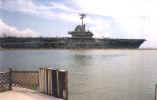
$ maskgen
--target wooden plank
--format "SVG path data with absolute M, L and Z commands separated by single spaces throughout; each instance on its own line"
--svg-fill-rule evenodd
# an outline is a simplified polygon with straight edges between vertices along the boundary
M 63 98 L 63 92 L 64 80 L 64 72 L 61 72 L 59 69 L 58 71 L 58 76 L 59 80 L 58 78 L 59 84 L 59 98 Z
M 48 95 L 48 87 L 49 89 L 48 84 L 48 69 L 46 69 L 46 91 Z
M 57 77 L 56 73 L 56 69 L 53 69 L 52 72 L 52 92 L 53 96 L 57 97 L 57 81 L 56 83 L 57 79 L 56 77 Z
M 43 67 L 43 90 L 45 94 L 45 69 Z
M 47 88 L 46 85 L 46 68 L 44 68 L 44 93 L 47 94 L 46 91 L 47 91 L 46 88 Z
M 48 94 L 48 79 L 47 70 L 48 69 L 44 68 L 44 93 L 47 94 Z
M 44 92 L 44 68 L 42 68 L 41 71 L 41 90 L 43 94 Z
M 44 94 L 44 69 L 42 69 L 42 75 L 41 73 L 42 77 L 42 90 Z
M 51 93 L 52 89 L 52 72 L 49 68 L 48 70 L 48 95 L 52 95 L 52 91 Z
M 64 85 L 63 92 L 64 100 L 68 100 L 68 71 L 66 71 L 65 74 Z
M 41 93 L 41 86 L 42 88 L 41 83 L 41 67 L 39 70 L 39 90 Z
M 45 82 L 44 77 L 44 69 L 42 69 L 42 82 L 43 92 L 44 94 L 44 86 L 45 88 L 44 84 L 44 80 Z
M 59 81 L 59 73 L 57 69 L 56 73 L 56 77 L 57 89 L 57 97 L 60 97 L 60 93 L 59 90 L 60 86 Z
M 59 76 L 59 94 L 60 92 L 59 97 L 65 100 L 69 99 L 68 98 L 68 75 L 67 71 L 63 70 L 58 70 Z
M 157 83 L 155 86 L 155 100 L 157 100 Z

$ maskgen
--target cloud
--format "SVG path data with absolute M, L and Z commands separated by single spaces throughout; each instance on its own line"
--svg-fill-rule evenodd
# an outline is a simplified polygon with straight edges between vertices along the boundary
M 15 28 L 17 27 L 13 27 L 6 24 L 0 19 L 0 37 L 6 36 L 10 36 L 23 37 L 37 37 L 38 35 L 36 32 L 28 28 L 24 30 L 19 30 Z
M 81 10 L 82 11 L 89 14 L 93 14 L 99 16 L 104 16 L 104 18 L 100 18 L 98 17 L 90 21 L 95 23 L 92 24 L 96 27 L 95 28 L 93 27 L 91 28 L 98 32 L 104 32 L 110 34 L 109 36 L 117 38 L 144 38 L 145 33 L 144 32 L 144 27 L 146 19 L 145 18 L 146 15 L 150 15 L 150 11 L 148 11 L 152 8 L 150 7 L 152 2 L 151 0 L 150 1 L 144 0 L 91 0 L 73 0 L 73 1 Z M 105 16 L 109 16 L 112 18 L 106 20 L 105 17 Z
M 149 16 L 147 17 L 146 18 L 144 29 L 145 36 L 147 40 L 143 46 L 144 47 L 153 47 L 157 48 L 157 27 L 156 29 L 157 23 L 157 18 L 156 20 L 157 16 Z
M 33 4 L 32 0 L 2 0 L 0 1 L 2 5 L 1 8 L 6 10 L 13 11 L 17 11 L 27 13 L 33 13 L 31 14 L 35 13 L 33 14 L 37 13 L 36 9 L 38 8 Z
M 34 16 L 36 16 L 48 19 L 52 19 L 57 18 L 60 13 L 55 11 L 57 10 L 56 9 L 68 12 L 75 13 L 78 11 L 76 10 L 71 8 L 64 5 L 65 4 L 59 3 L 51 2 L 48 4 L 44 4 L 35 2 L 35 0 L 0 0 L 0 4 L 1 4 L 0 8 L 3 9 L 10 11 L 17 12 L 19 12 L 27 14 Z
M 78 13 L 79 11 L 75 9 L 69 7 L 61 3 L 50 2 L 51 7 L 54 9 L 58 9 L 69 12 L 74 13 Z
M 157 4 L 156 2 L 153 2 L 156 0 L 91 0 L 93 1 L 89 0 L 73 0 L 74 3 L 78 6 L 79 6 L 80 9 L 85 12 L 90 13 L 106 16 L 143 16 L 150 15 L 151 12 L 149 11 L 155 11 L 154 7 L 156 8 L 154 5 L 152 8 L 152 4 L 155 5 L 152 3 L 156 3 Z
M 10 11 L 16 12 L 20 12 L 31 15 L 35 16 L 39 16 L 47 18 L 53 17 L 54 15 L 52 11 L 51 10 L 52 7 L 50 6 L 42 5 L 38 5 L 33 2 L 33 0 L 0 0 L 0 2 L 2 5 L 0 8 L 3 9 Z
M 90 28 L 96 32 L 100 32 L 101 33 L 96 35 L 100 36 L 104 33 L 108 33 L 107 37 L 108 36 L 110 36 L 112 38 L 145 38 L 147 41 L 141 46 L 144 47 L 157 47 L 157 41 L 156 36 L 157 38 L 157 28 L 156 30 L 157 23 L 157 19 L 156 21 L 157 14 L 155 13 L 157 8 L 157 1 L 155 0 L 91 0 L 72 0 L 74 4 L 78 6 L 82 12 L 84 12 L 88 14 L 91 14 L 99 16 L 111 16 L 112 19 L 107 23 L 105 20 L 105 19 L 98 18 L 98 20 L 102 20 L 99 22 L 95 21 L 95 26 L 94 26 Z

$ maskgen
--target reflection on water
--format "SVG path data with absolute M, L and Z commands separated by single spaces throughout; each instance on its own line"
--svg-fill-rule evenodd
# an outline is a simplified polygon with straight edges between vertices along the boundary
M 5 50 L 0 52 L 0 69 L 4 71 L 9 67 L 14 66 L 12 67 L 17 68 L 23 70 L 29 70 L 31 69 L 36 70 L 40 67 L 46 66 L 47 67 L 59 68 L 63 68 L 69 71 L 69 99 L 72 100 L 100 100 L 98 99 L 105 100 L 154 100 L 154 87 L 157 82 L 157 66 L 156 68 L 157 62 L 156 63 L 157 55 L 157 50 Z

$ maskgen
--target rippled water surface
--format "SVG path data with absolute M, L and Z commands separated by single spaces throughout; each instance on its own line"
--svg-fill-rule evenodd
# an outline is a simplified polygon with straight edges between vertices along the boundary
M 157 50 L 0 50 L 0 71 L 6 71 L 8 67 L 12 67 L 16 68 L 20 70 L 37 70 L 38 68 L 43 66 L 56 68 L 65 69 L 69 71 L 69 100 L 154 100 L 154 89 L 157 82 Z

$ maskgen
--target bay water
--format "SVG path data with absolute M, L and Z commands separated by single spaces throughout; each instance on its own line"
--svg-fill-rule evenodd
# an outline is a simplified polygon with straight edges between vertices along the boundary
M 61 50 L 57 49 L 53 50 L 0 50 L 0 71 L 7 71 L 9 67 L 20 70 L 37 70 L 41 67 L 48 67 L 68 70 L 69 74 L 68 76 L 69 80 L 69 100 L 154 100 L 155 86 L 157 83 L 157 50 L 123 50 L 117 49 L 119 50 L 110 49 L 104 50 L 106 49 L 82 50 Z

